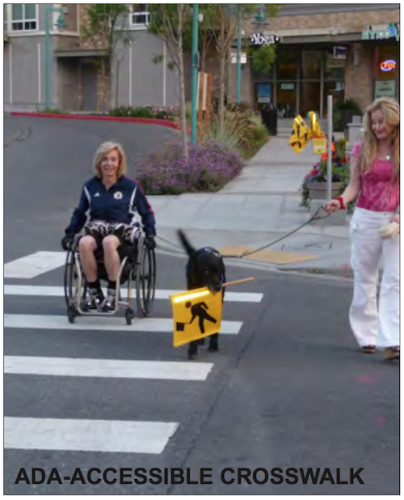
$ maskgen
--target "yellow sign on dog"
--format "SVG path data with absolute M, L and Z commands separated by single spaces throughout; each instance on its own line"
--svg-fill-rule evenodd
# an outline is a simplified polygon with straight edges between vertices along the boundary
M 173 343 L 174 347 L 178 347 L 184 344 L 188 344 L 192 341 L 198 340 L 220 332 L 221 328 L 222 314 L 222 292 L 213 293 L 207 288 L 201 288 L 170 296 L 173 312 L 174 332 Z

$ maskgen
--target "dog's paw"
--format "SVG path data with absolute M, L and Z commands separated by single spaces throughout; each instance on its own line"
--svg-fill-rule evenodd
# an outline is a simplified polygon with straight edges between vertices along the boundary
M 218 338 L 217 335 L 213 335 L 215 336 L 211 336 L 210 339 L 208 350 L 210 352 L 215 352 L 219 350 L 218 342 Z
M 197 356 L 198 350 L 197 344 L 193 343 L 189 345 L 188 350 L 188 359 L 190 360 L 194 359 Z

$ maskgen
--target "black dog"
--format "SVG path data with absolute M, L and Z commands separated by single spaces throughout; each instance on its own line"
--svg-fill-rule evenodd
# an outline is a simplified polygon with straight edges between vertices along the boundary
M 189 258 L 186 270 L 186 281 L 188 290 L 206 287 L 214 293 L 222 290 L 222 303 L 223 303 L 225 292 L 223 285 L 226 281 L 226 274 L 225 265 L 222 257 L 216 249 L 209 247 L 205 247 L 197 250 L 190 244 L 183 231 L 179 230 L 178 235 L 183 246 Z M 191 359 L 197 354 L 198 348 L 198 344 L 204 344 L 204 338 L 199 341 L 194 341 L 189 344 L 188 353 L 188 358 Z M 219 332 L 210 336 L 209 351 L 213 352 L 218 350 L 218 342 Z

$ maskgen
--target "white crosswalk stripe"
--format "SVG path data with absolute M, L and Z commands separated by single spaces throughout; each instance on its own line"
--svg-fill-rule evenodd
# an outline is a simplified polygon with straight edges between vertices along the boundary
M 18 356 L 4 356 L 4 373 L 9 374 L 83 377 L 126 378 L 156 380 L 176 380 L 201 381 L 205 380 L 213 367 L 212 363 L 154 361 L 134 361 L 122 360 L 61 358 Z
M 132 325 L 126 325 L 121 317 L 84 316 L 76 319 L 74 324 L 67 323 L 66 316 L 59 315 L 15 314 L 4 314 L 4 327 L 9 328 L 67 330 L 117 331 L 128 332 L 154 332 L 173 333 L 173 323 L 172 319 L 158 318 L 150 318 L 134 319 Z M 222 321 L 221 334 L 238 334 L 242 326 L 242 322 L 234 321 Z
M 53 286 L 25 285 L 16 285 L 4 284 L 4 295 L 16 296 L 49 297 L 64 297 L 64 291 L 63 287 Z M 263 294 L 257 293 L 247 293 L 226 291 L 224 302 L 246 302 L 257 303 L 262 301 Z M 183 292 L 185 290 L 162 290 L 156 289 L 155 298 L 159 300 L 169 299 L 173 295 Z M 127 298 L 127 289 L 123 289 L 121 292 L 123 298 Z M 136 290 L 132 288 L 132 297 L 136 298 Z
M 4 421 L 4 449 L 127 453 L 162 454 L 181 426 L 181 418 L 162 418 L 163 407 L 158 419 L 103 420 L 90 413 L 93 418 L 47 418 L 47 408 L 43 411 L 40 417 L 30 418 L 29 407 L 24 408 L 24 415 L 8 414 L 6 405 Z M 209 357 L 210 362 L 194 361 L 176 361 L 148 359 L 113 359 L 114 355 L 100 358 L 82 357 L 65 357 L 62 352 L 55 357 L 43 355 L 31 355 L 24 345 L 24 355 L 4 353 L 5 391 L 12 380 L 13 388 L 20 383 L 28 384 L 30 380 L 55 381 L 61 389 L 70 381 L 80 381 L 81 387 L 99 380 L 115 380 L 115 384 L 143 384 L 200 384 L 208 382 L 215 369 L 215 356 Z M 72 325 L 64 314 L 42 314 L 44 304 L 56 298 L 64 309 L 64 291 L 62 286 L 6 284 L 4 286 L 4 295 L 8 297 L 31 297 L 34 302 L 41 298 L 41 315 L 18 310 L 18 301 L 13 301 L 13 312 L 4 314 L 5 335 L 11 335 L 18 329 L 28 341 L 28 346 L 35 345 L 36 339 L 47 331 L 58 334 L 58 346 L 63 344 L 64 333 L 71 331 L 81 331 L 84 338 L 92 332 L 105 332 L 144 335 L 152 333 L 173 334 L 173 317 L 167 317 L 167 305 L 165 305 L 163 317 L 159 317 L 159 305 L 169 301 L 171 296 L 185 290 L 156 289 L 153 315 L 148 318 L 134 318 L 131 325 L 127 325 L 123 316 L 110 317 L 88 316 L 77 317 Z M 63 266 L 65 261 L 65 252 L 38 252 L 5 265 L 5 278 L 30 279 Z M 253 308 L 263 301 L 263 293 L 232 292 L 227 289 L 225 297 L 226 303 L 250 303 Z M 239 334 L 243 325 L 243 321 L 224 319 L 222 323 L 221 334 L 234 336 Z M 127 290 L 122 289 L 122 297 L 127 298 Z M 70 393 L 63 396 L 74 399 L 74 394 Z M 49 407 L 49 417 L 56 416 Z M 133 394 L 137 394 L 137 385 Z
M 4 278 L 30 279 L 45 273 L 56 269 L 64 265 L 66 260 L 66 252 L 52 252 L 40 251 L 5 264 L 4 267 Z
M 137 422 L 67 419 L 28 418 L 4 417 L 4 448 L 9 449 L 76 451 L 130 453 L 145 453 L 158 454 L 162 452 L 168 441 L 178 428 L 179 423 L 161 422 Z

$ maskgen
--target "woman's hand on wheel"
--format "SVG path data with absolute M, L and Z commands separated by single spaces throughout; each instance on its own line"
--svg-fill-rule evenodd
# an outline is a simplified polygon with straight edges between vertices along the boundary
M 63 238 L 62 237 L 61 244 L 63 250 L 68 251 L 70 248 L 74 238 L 74 234 L 67 233 Z
M 154 236 L 150 235 L 149 234 L 146 238 L 145 242 L 147 246 L 150 250 L 154 250 L 156 248 L 156 244 Z

